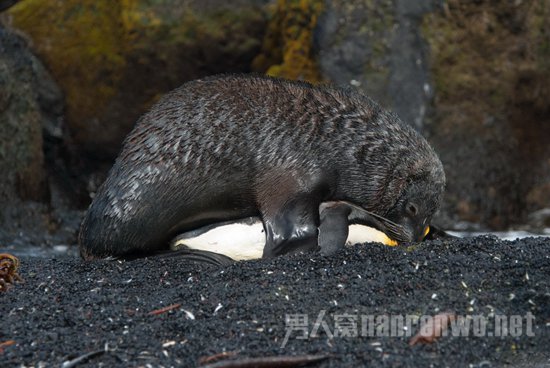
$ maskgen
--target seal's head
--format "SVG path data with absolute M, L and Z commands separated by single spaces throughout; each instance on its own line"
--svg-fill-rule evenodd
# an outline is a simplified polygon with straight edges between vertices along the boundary
M 445 175 L 442 163 L 434 150 L 420 134 L 401 123 L 402 129 L 386 135 L 376 141 L 377 145 L 372 144 L 362 150 L 369 153 L 356 163 L 366 173 L 361 184 L 366 194 L 357 201 L 351 201 L 359 204 L 368 211 L 372 212 L 377 221 L 373 221 L 374 227 L 383 232 L 398 243 L 423 240 L 429 232 L 429 225 L 433 216 L 440 206 L 445 188 Z
M 401 229 L 398 231 L 400 234 L 398 241 L 422 241 L 429 231 L 429 225 L 434 214 L 440 206 L 444 186 L 444 182 L 416 178 L 418 179 L 411 180 L 394 206 L 388 212 L 385 216 L 390 221 L 399 225 Z

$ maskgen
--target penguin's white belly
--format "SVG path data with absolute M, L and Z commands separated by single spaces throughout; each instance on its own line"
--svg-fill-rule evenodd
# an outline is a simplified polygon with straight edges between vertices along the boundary
M 363 225 L 353 224 L 349 226 L 348 236 L 346 241 L 346 245 L 351 245 L 364 243 L 369 242 L 376 242 L 391 246 L 398 245 L 395 241 L 391 239 L 384 233 L 374 228 Z
M 208 251 L 225 255 L 236 260 L 248 260 L 261 258 L 266 241 L 265 233 L 261 222 L 250 225 L 238 223 L 216 227 L 196 236 L 186 237 L 185 233 L 178 236 L 171 246 L 173 250 L 185 246 L 192 249 Z
M 262 223 L 259 221 L 251 224 L 235 223 L 217 226 L 197 235 L 196 231 L 181 234 L 171 243 L 171 249 L 176 250 L 184 246 L 192 249 L 203 250 L 225 255 L 235 260 L 248 260 L 261 258 L 266 241 L 265 233 Z M 392 246 L 397 244 L 382 232 L 370 227 L 362 225 L 350 224 L 346 245 L 350 245 L 368 242 L 377 242 Z

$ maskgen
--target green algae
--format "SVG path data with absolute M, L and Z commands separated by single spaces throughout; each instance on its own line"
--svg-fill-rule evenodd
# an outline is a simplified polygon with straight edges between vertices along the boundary
M 262 52 L 253 60 L 252 67 L 255 71 L 262 72 L 272 76 L 309 81 L 317 84 L 323 80 L 318 66 L 313 48 L 313 33 L 324 7 L 324 2 L 319 0 L 278 0 L 274 8 L 262 46 Z

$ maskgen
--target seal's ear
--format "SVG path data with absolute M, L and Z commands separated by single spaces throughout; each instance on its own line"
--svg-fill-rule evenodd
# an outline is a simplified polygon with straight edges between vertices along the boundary
M 341 202 L 330 202 L 328 203 L 323 203 L 320 207 L 320 222 L 318 238 L 318 244 L 323 255 L 331 255 L 343 248 L 347 239 L 349 230 L 348 227 L 348 216 L 352 209 L 347 205 Z

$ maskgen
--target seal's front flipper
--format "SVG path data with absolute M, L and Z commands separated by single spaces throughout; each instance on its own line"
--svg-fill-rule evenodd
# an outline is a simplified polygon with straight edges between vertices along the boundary
M 330 186 L 327 182 L 328 173 L 317 168 L 310 168 L 304 172 L 303 168 L 295 169 L 289 167 L 277 171 L 273 171 L 258 180 L 257 189 L 257 199 L 266 236 L 266 242 L 262 256 L 264 258 L 269 258 L 284 254 L 297 252 L 318 250 L 319 206 L 324 199 L 330 195 Z
M 182 247 L 177 250 L 162 252 L 156 254 L 160 257 L 178 257 L 179 259 L 201 263 L 211 264 L 220 267 L 228 266 L 236 262 L 235 260 L 222 254 L 212 252 L 203 250 L 199 250 Z
M 344 247 L 349 234 L 348 219 L 351 209 L 347 204 L 340 202 L 330 202 L 321 204 L 319 211 L 320 211 L 320 222 L 318 240 L 320 250 L 323 255 L 332 255 Z
M 303 251 L 310 251 L 318 249 L 317 238 L 319 221 L 318 204 L 306 199 L 303 199 L 290 202 L 273 216 L 264 215 L 263 220 L 266 236 L 266 242 L 262 257 L 269 258 L 290 253 L 295 253 Z

